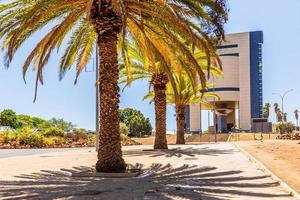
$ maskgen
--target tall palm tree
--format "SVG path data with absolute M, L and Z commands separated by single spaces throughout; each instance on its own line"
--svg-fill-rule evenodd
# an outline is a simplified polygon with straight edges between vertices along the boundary
M 141 48 L 145 46 L 150 49 L 153 55 L 163 58 L 164 52 L 158 46 L 158 42 L 162 43 L 165 38 L 172 39 L 174 46 L 182 47 L 182 43 L 178 38 L 187 38 L 197 48 L 211 52 L 210 38 L 206 37 L 208 32 L 221 37 L 224 37 L 223 24 L 227 18 L 226 4 L 224 0 L 201 0 L 197 1 L 175 0 L 170 1 L 166 0 L 141 0 L 137 1 L 127 0 L 38 0 L 31 1 L 24 0 L 14 0 L 0 5 L 0 40 L 3 48 L 7 50 L 6 62 L 8 66 L 16 52 L 27 39 L 39 30 L 47 25 L 52 27 L 37 44 L 27 58 L 23 67 L 24 80 L 28 69 L 32 64 L 36 71 L 36 95 L 39 82 L 43 84 L 43 70 L 51 56 L 54 49 L 59 49 L 66 38 L 70 38 L 60 64 L 60 79 L 76 63 L 77 74 L 75 82 L 89 60 L 95 46 L 97 46 L 100 60 L 98 88 L 101 97 L 100 106 L 100 140 L 96 170 L 100 172 L 117 172 L 125 170 L 126 165 L 122 157 L 119 128 L 119 121 L 118 110 L 119 106 L 118 67 L 118 55 L 117 46 L 118 42 L 126 49 L 124 39 L 129 38 L 135 41 Z M 198 73 L 201 74 L 201 68 L 191 61 L 191 67 L 198 67 Z M 203 31 L 202 27 L 206 27 L 208 31 Z M 161 58 L 162 66 L 166 65 Z M 126 62 L 126 54 L 122 51 Z M 198 27 L 194 22 L 200 22 Z
M 270 115 L 270 110 L 271 104 L 269 103 L 265 103 L 265 105 L 263 109 L 263 114 L 264 118 L 268 119 Z
M 299 113 L 298 109 L 297 108 L 294 112 L 295 117 L 297 126 L 298 127 Z

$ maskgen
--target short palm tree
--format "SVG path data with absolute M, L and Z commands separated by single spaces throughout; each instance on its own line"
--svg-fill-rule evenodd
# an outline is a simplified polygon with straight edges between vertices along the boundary
M 215 36 L 224 36 L 223 25 L 227 18 L 225 0 L 201 0 L 197 1 L 175 0 L 170 1 L 166 0 L 151 1 L 141 0 L 137 1 L 127 0 L 34 0 L 14 0 L 0 4 L 0 39 L 3 48 L 7 50 L 6 62 L 7 66 L 13 58 L 16 52 L 26 40 L 36 32 L 47 25 L 52 27 L 37 44 L 27 58 L 23 67 L 24 77 L 31 64 L 36 70 L 36 92 L 39 82 L 43 84 L 43 70 L 54 50 L 60 48 L 66 38 L 70 38 L 61 60 L 60 71 L 60 78 L 75 64 L 77 71 L 76 80 L 88 62 L 95 46 L 99 49 L 100 62 L 98 88 L 101 96 L 100 107 L 100 126 L 98 160 L 95 169 L 100 172 L 117 172 L 125 170 L 126 165 L 122 157 L 120 138 L 118 108 L 119 110 L 118 61 L 117 42 L 126 49 L 124 38 L 129 38 L 136 41 L 141 48 L 147 46 L 155 56 L 163 58 L 162 48 L 158 48 L 158 43 L 165 38 L 170 38 L 177 47 L 181 47 L 181 43 L 177 38 L 187 38 L 197 48 L 212 52 L 210 42 L 206 32 L 198 27 L 207 27 Z M 200 22 L 197 27 L 194 22 Z M 162 62 L 163 67 L 167 64 Z M 191 63 L 194 68 L 196 64 Z M 125 58 L 126 54 L 122 51 Z
M 263 109 L 263 114 L 264 118 L 268 119 L 270 115 L 270 110 L 271 104 L 269 103 L 265 103 L 265 105 Z
M 299 113 L 298 109 L 297 108 L 294 112 L 295 117 L 296 121 L 296 124 L 298 128 Z
M 190 80 L 186 74 L 181 72 L 175 74 L 176 86 L 174 89 L 171 84 L 168 85 L 167 96 L 167 102 L 170 104 L 175 105 L 176 118 L 177 126 L 177 131 L 176 144 L 185 144 L 185 136 L 184 138 L 186 123 L 186 106 L 193 104 L 203 104 L 209 107 L 213 108 L 213 105 L 207 101 L 207 98 L 214 98 L 219 99 L 219 97 L 216 93 L 212 92 L 204 92 L 201 84 L 197 85 L 196 87 L 192 84 Z

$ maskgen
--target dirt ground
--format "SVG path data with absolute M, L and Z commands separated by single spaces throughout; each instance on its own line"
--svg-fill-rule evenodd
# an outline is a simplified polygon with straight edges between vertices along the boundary
M 217 141 L 220 142 L 224 142 L 228 141 L 228 140 L 232 142 L 243 141 L 248 141 L 261 140 L 261 137 L 263 137 L 263 140 L 270 140 L 268 139 L 274 140 L 279 135 L 277 134 L 264 134 L 244 133 L 235 133 L 233 134 L 217 134 Z M 197 134 L 193 135 L 186 135 L 186 143 L 189 144 L 197 143 L 202 142 L 208 143 L 216 141 L 215 140 L 215 134 L 202 134 L 201 136 Z M 140 143 L 144 145 L 153 145 L 154 143 L 154 136 L 149 136 L 151 137 L 139 138 L 131 138 L 135 141 Z M 167 135 L 167 138 L 168 144 L 176 144 L 176 135 Z
M 299 193 L 300 193 L 300 146 L 299 141 L 274 140 L 273 140 L 266 141 L 260 142 L 261 141 L 243 142 L 239 142 L 238 145 L 248 152 L 253 156 L 264 164 L 270 170 L 284 181 L 291 187 Z

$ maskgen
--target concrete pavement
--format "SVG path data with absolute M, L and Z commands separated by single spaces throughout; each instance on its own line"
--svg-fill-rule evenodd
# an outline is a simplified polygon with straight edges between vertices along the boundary
M 56 152 L 27 156 L 4 158 L 0 159 L 0 199 L 114 199 L 152 199 L 211 199 L 215 200 L 222 199 L 294 199 L 278 183 L 272 179 L 238 149 L 232 143 L 220 143 L 218 144 L 208 144 L 177 146 L 175 145 L 169 146 L 170 150 L 162 151 L 143 151 L 143 149 L 151 149 L 151 146 L 138 146 L 124 147 L 124 157 L 127 163 L 135 164 L 140 163 L 144 169 L 151 169 L 141 176 L 134 178 L 124 178 L 120 179 L 112 178 L 74 178 L 68 173 L 69 169 L 80 170 L 82 166 L 91 167 L 96 161 L 96 152 L 85 149 L 81 150 L 64 152 Z M 59 170 L 66 167 L 67 170 Z

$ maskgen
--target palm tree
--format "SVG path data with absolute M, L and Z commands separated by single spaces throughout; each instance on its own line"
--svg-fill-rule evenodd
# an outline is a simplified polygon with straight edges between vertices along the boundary
M 271 104 L 269 103 L 265 103 L 265 105 L 263 109 L 263 114 L 264 118 L 268 119 L 270 114 L 270 110 Z
M 183 72 L 174 74 L 176 82 L 176 87 L 174 88 L 169 84 L 167 95 L 167 102 L 170 104 L 175 105 L 176 118 L 177 126 L 177 133 L 176 144 L 185 144 L 185 136 L 184 138 L 186 123 L 186 106 L 192 104 L 203 104 L 209 107 L 213 108 L 213 105 L 209 103 L 206 99 L 209 98 L 215 98 L 219 99 L 218 95 L 212 92 L 201 93 L 203 90 L 201 83 L 195 87 L 191 82 L 187 75 Z
M 194 84 L 195 80 L 197 83 L 197 74 L 194 72 L 190 73 L 192 77 L 188 76 L 188 70 L 182 71 L 171 68 L 173 71 L 170 75 L 165 77 L 165 81 L 162 86 L 164 91 L 159 93 L 154 86 L 160 86 L 153 83 L 153 80 L 162 75 L 157 70 L 156 65 L 150 65 L 148 59 L 132 42 L 128 49 L 130 56 L 130 66 L 121 65 L 121 79 L 120 83 L 125 83 L 125 88 L 133 82 L 139 79 L 148 79 L 153 89 L 143 99 L 148 99 L 155 104 L 155 108 L 159 105 L 163 105 L 163 107 L 155 110 L 156 122 L 156 134 L 154 147 L 155 149 L 162 148 L 167 148 L 166 131 L 166 103 L 175 104 L 177 117 L 177 144 L 184 144 L 185 111 L 185 106 L 194 103 L 204 103 L 208 105 L 208 102 L 204 101 L 201 97 L 210 97 L 214 95 L 210 91 L 203 94 L 198 93 L 203 90 L 202 84 Z M 207 65 L 205 68 L 205 61 L 206 59 L 200 51 L 194 51 L 193 54 L 196 59 L 201 65 L 204 71 L 207 71 Z M 222 73 L 219 68 L 211 66 L 210 72 L 216 77 Z M 181 57 L 179 54 L 175 61 L 177 60 L 181 61 Z M 173 81 L 167 82 L 168 77 Z M 175 62 L 172 66 L 178 66 Z M 156 97 L 161 97 L 164 99 L 159 99 Z M 183 60 L 182 64 L 184 64 Z
M 227 18 L 227 13 L 225 1 L 221 0 L 190 1 L 180 0 L 169 1 L 165 0 L 160 1 L 102 0 L 37 0 L 33 1 L 23 0 L 15 0 L 0 5 L 0 39 L 3 48 L 7 50 L 6 63 L 8 67 L 16 52 L 27 39 L 39 30 L 47 25 L 52 27 L 37 44 L 27 58 L 23 67 L 24 81 L 26 73 L 31 64 L 36 71 L 35 101 L 39 82 L 43 84 L 43 70 L 55 49 L 59 49 L 66 38 L 70 38 L 61 59 L 60 72 L 60 79 L 76 63 L 77 72 L 75 82 L 89 60 L 96 45 L 98 49 L 100 61 L 98 87 L 101 98 L 100 105 L 100 126 L 98 160 L 95 169 L 100 172 L 122 172 L 127 167 L 122 157 L 119 127 L 119 93 L 118 80 L 119 76 L 117 43 L 123 46 L 122 54 L 126 60 L 127 55 L 123 51 L 126 47 L 124 40 L 128 38 L 135 41 L 142 49 L 145 45 L 151 50 L 152 54 L 163 59 L 164 53 L 158 43 L 162 44 L 165 37 L 173 41 L 173 46 L 181 47 L 182 43 L 178 38 L 188 38 L 195 48 L 204 49 L 208 54 L 212 51 L 210 38 L 206 37 L 208 31 L 213 35 L 224 37 L 223 25 Z M 198 74 L 202 72 L 195 62 L 191 67 L 198 67 Z M 162 66 L 166 66 L 166 62 L 162 62 Z M 198 27 L 194 22 L 200 22 Z M 208 28 L 205 33 L 203 27 Z
M 281 111 L 279 107 L 279 104 L 278 103 L 274 103 L 273 107 L 274 105 L 274 111 L 276 115 L 276 121 L 278 122 L 282 121 L 282 115 Z
M 297 108 L 294 112 L 295 117 L 297 126 L 298 127 L 299 113 L 298 109 Z

